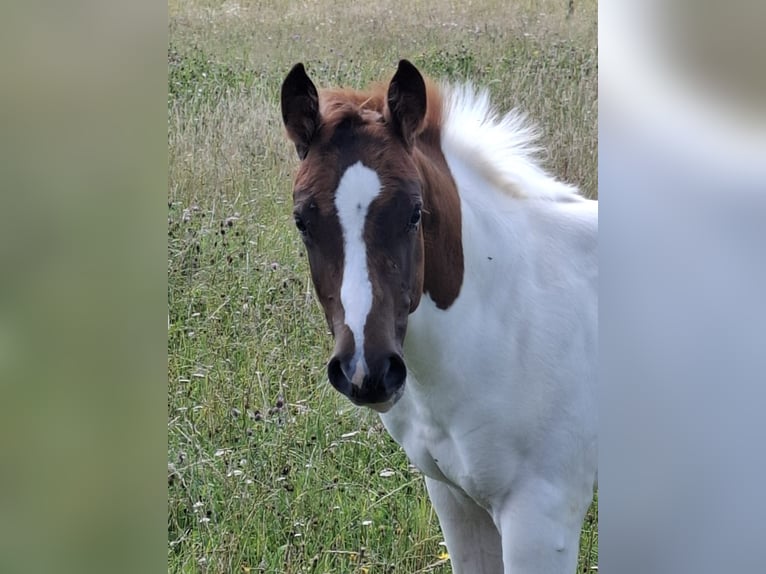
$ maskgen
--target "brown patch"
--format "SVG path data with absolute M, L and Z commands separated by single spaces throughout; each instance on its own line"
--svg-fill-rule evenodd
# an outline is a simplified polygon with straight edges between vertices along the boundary
M 463 282 L 464 264 L 462 245 L 462 219 L 458 191 L 440 146 L 440 133 L 442 109 L 442 97 L 437 87 L 431 82 L 427 82 L 428 104 L 425 126 L 415 144 L 414 159 L 420 173 L 424 188 L 423 223 L 424 246 L 425 252 L 424 292 L 428 294 L 440 309 L 448 309 L 459 294 Z

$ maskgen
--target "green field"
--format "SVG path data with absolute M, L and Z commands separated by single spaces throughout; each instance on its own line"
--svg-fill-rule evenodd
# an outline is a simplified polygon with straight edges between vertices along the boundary
M 545 164 L 557 175 L 580 186 L 587 196 L 597 196 L 597 73 L 595 1 L 575 2 L 574 14 L 567 18 L 567 0 L 514 3 L 487 0 L 444 2 L 414 0 L 398 5 L 361 1 L 241 1 L 171 0 L 169 5 L 168 90 L 168 572 L 304 573 L 450 573 L 437 519 L 426 496 L 423 479 L 371 413 L 354 408 L 326 382 L 325 367 L 332 343 L 313 292 L 302 244 L 292 225 L 290 192 L 297 157 L 283 133 L 278 104 L 279 85 L 292 64 L 302 60 L 317 85 L 362 86 L 371 80 L 388 79 L 403 56 L 432 77 L 471 81 L 489 87 L 500 109 L 520 105 L 541 128 Z M 594 503 L 583 533 L 580 572 L 597 571 L 597 509 Z

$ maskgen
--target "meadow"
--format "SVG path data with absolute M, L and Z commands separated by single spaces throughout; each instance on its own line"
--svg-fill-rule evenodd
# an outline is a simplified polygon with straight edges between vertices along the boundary
M 290 193 L 297 156 L 284 135 L 279 109 L 279 85 L 292 64 L 301 60 L 318 86 L 359 86 L 392 76 L 399 58 L 408 58 L 430 77 L 487 85 L 500 110 L 520 106 L 540 128 L 544 164 L 556 175 L 579 186 L 589 198 L 597 195 L 597 46 L 595 0 L 575 1 L 572 15 L 565 0 L 521 0 L 512 4 L 496 0 L 395 3 L 340 0 L 235 1 L 169 0 L 168 67 L 168 572 L 415 574 L 451 572 L 442 537 L 421 476 L 381 426 L 376 415 L 355 408 L 326 382 L 325 366 L 332 342 L 314 295 L 301 242 L 292 224 Z M 581 536 L 580 572 L 598 570 L 597 504 L 594 500 Z

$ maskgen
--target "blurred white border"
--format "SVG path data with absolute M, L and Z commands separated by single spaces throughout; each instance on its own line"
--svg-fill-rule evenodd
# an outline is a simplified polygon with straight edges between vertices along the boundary
M 672 60 L 663 50 L 669 49 L 669 42 L 663 41 L 658 31 L 666 4 L 652 1 L 636 2 L 606 0 L 599 4 L 599 87 L 601 112 L 608 115 L 612 127 L 622 126 L 633 134 L 649 141 L 664 153 L 677 154 L 679 160 L 712 162 L 745 173 L 763 172 L 766 167 L 766 117 L 739 109 L 711 87 L 691 80 L 686 71 L 671 64 Z

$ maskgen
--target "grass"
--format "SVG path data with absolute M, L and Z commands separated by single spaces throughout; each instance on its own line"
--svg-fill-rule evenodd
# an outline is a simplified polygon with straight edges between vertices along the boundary
M 586 195 L 596 196 L 596 2 L 575 3 L 575 16 L 566 19 L 566 1 L 519 2 L 511 9 L 498 0 L 435 3 L 413 0 L 395 8 L 368 0 L 241 1 L 171 0 L 168 58 L 168 572 L 309 573 L 450 573 L 437 520 L 426 495 L 422 478 L 372 414 L 355 409 L 326 383 L 324 365 L 332 344 L 313 294 L 302 245 L 292 227 L 290 197 L 292 175 L 297 163 L 292 146 L 285 140 L 278 110 L 278 87 L 291 64 L 303 60 L 317 85 L 360 85 L 392 75 L 398 59 L 405 56 L 434 78 L 467 79 L 489 87 L 499 107 L 522 106 L 540 126 L 547 151 L 546 164 L 557 175 L 580 186 Z M 579 569 L 587 573 L 597 564 L 597 504 L 586 518 Z

